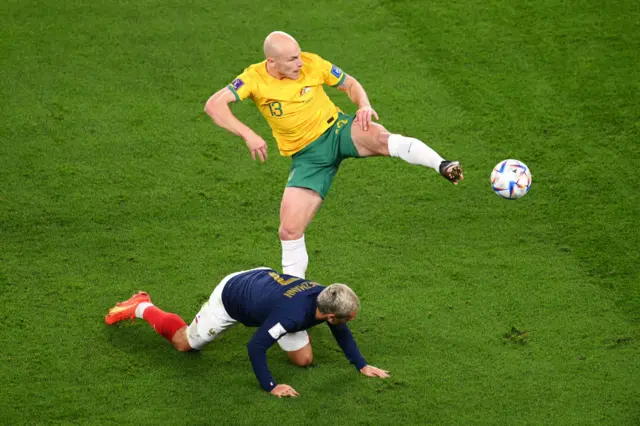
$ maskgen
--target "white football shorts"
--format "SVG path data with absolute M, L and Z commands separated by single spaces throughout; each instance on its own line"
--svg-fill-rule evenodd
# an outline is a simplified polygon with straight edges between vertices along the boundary
M 222 293 L 225 286 L 229 280 L 233 277 L 248 271 L 240 271 L 226 276 L 221 281 L 214 289 L 208 301 L 204 303 L 192 322 L 187 329 L 187 338 L 190 345 L 194 350 L 199 350 L 219 337 L 227 330 L 239 324 L 235 319 L 231 318 L 224 307 L 222 300 Z M 298 350 L 309 344 L 309 338 L 306 329 L 298 332 L 284 335 L 278 341 L 279 346 L 285 351 L 289 352 Z M 271 269 L 262 267 L 251 270 L 262 269 Z

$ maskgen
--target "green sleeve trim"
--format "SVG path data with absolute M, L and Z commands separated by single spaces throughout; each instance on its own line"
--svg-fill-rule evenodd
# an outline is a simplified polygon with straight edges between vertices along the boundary
M 339 80 L 333 87 L 336 87 L 342 84 L 344 81 L 346 77 L 346 73 L 343 72 L 342 75 Z
M 231 90 L 234 95 L 236 99 L 236 101 L 240 101 L 240 98 L 237 92 L 230 83 L 227 87 Z

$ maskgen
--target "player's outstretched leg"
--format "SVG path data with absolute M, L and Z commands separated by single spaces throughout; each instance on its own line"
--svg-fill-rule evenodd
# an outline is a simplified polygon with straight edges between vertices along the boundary
M 459 180 L 464 179 L 462 169 L 459 162 L 446 160 L 439 155 L 438 153 L 418 139 L 403 136 L 396 134 L 390 134 L 388 138 L 388 145 L 389 155 L 393 157 L 398 157 L 411 164 L 426 166 L 438 171 L 445 178 L 455 184 L 458 184 Z
M 187 325 L 183 319 L 177 314 L 166 312 L 153 305 L 148 294 L 141 291 L 134 295 L 126 301 L 117 304 L 111 308 L 105 318 L 105 322 L 110 325 L 125 320 L 133 320 L 136 318 L 141 318 L 148 322 L 154 329 L 159 334 L 171 342 L 176 349 L 183 351 L 187 351 L 191 349 L 188 344 L 186 337 L 186 329 Z
M 446 160 L 440 156 L 437 152 L 418 139 L 390 133 L 382 126 L 373 122 L 366 131 L 356 124 L 351 127 L 351 137 L 359 155 L 363 157 L 380 155 L 400 158 L 411 164 L 429 167 L 435 170 L 448 180 L 455 184 L 464 179 L 462 169 L 458 162 Z
M 110 308 L 108 313 L 105 317 L 105 322 L 110 325 L 123 320 L 134 320 L 136 317 L 136 308 L 142 303 L 150 303 L 150 297 L 146 292 L 140 291 L 124 302 L 117 303 L 114 307 Z
M 455 184 L 460 180 L 464 179 L 462 169 L 458 161 L 451 161 L 445 160 L 440 163 L 439 170 L 440 174 L 448 180 Z

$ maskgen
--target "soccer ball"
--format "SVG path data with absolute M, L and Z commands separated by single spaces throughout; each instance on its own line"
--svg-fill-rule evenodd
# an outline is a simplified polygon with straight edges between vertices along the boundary
M 532 181 L 532 177 L 529 169 L 523 162 L 513 159 L 508 159 L 502 161 L 495 166 L 491 174 L 491 184 L 495 193 L 506 199 L 517 199 L 526 195 L 530 188 Z

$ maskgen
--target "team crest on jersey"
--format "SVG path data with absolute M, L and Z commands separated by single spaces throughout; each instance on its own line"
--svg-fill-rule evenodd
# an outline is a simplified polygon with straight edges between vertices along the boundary
M 335 65 L 332 65 L 331 74 L 332 74 L 337 78 L 339 78 L 342 74 L 343 73 L 341 69 Z
M 231 84 L 234 89 L 236 91 L 245 84 L 243 80 L 239 78 L 236 78 Z
M 311 88 L 309 86 L 305 86 L 300 92 L 300 97 L 304 96 L 305 95 L 311 91 Z

